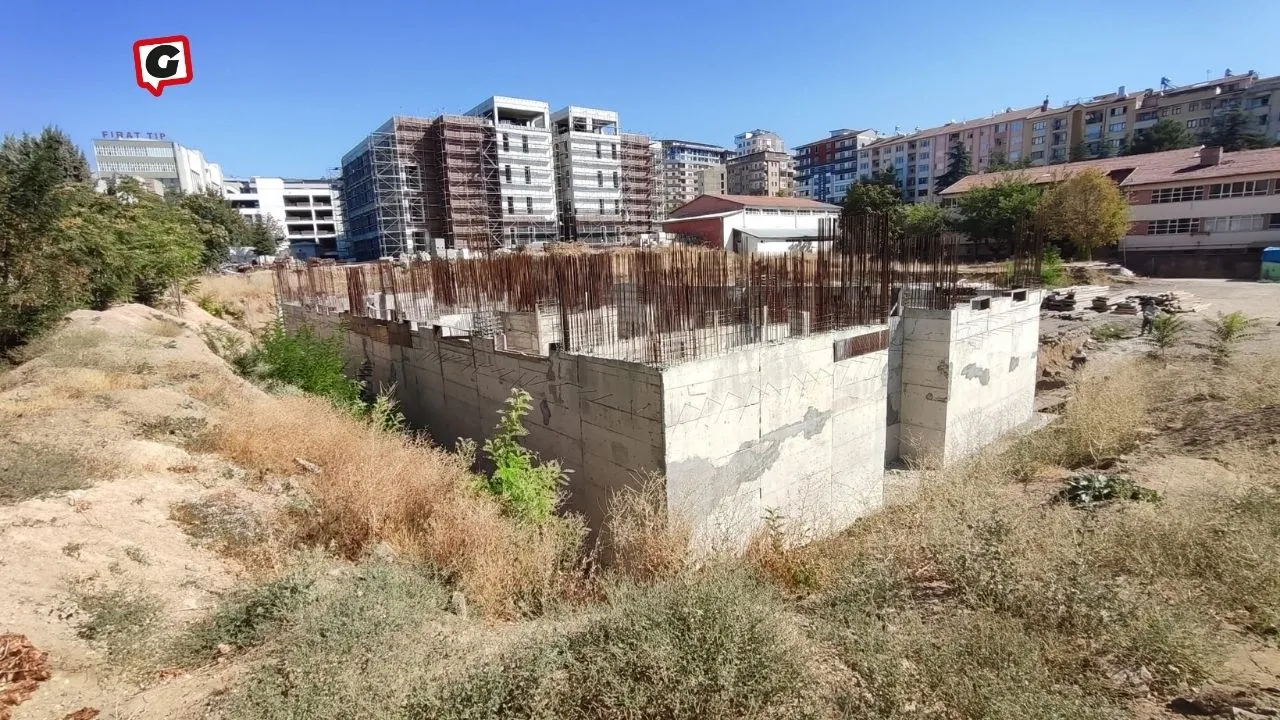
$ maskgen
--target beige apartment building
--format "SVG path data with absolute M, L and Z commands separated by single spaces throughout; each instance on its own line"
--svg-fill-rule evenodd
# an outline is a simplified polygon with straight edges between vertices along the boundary
M 785 152 L 764 150 L 730 158 L 726 165 L 726 177 L 727 195 L 778 196 L 791 197 L 794 193 L 794 167 L 792 157 Z
M 721 164 L 707 167 L 699 172 L 696 179 L 696 195 L 711 194 L 728 194 L 726 165 Z
M 1280 101 L 1280 76 L 1263 78 L 1253 71 L 1184 86 L 1165 85 L 1159 90 L 1147 89 L 1130 93 L 1123 86 L 1112 92 L 1052 108 L 1047 98 L 1039 106 L 994 113 L 989 116 L 878 139 L 858 151 L 858 176 L 863 179 L 887 168 L 893 169 L 907 201 L 932 201 L 937 194 L 936 179 L 947 171 L 949 147 L 958 142 L 969 152 L 975 170 L 983 173 L 1000 156 L 1013 163 L 1025 159 L 1035 166 L 1069 162 L 1080 149 L 1084 158 L 1097 157 L 1106 145 L 1108 155 L 1115 155 L 1132 142 L 1135 132 L 1150 127 L 1164 117 L 1184 122 L 1194 136 L 1205 130 L 1217 115 L 1238 108 L 1250 113 L 1269 138 L 1280 141 L 1280 113 L 1271 111 Z

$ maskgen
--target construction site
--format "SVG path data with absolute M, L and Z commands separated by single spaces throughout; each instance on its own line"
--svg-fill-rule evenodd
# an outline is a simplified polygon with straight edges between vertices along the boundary
M 288 326 L 308 324 L 324 335 L 343 331 L 348 364 L 372 392 L 392 388 L 409 422 L 448 446 L 458 438 L 484 438 L 513 387 L 533 395 L 527 447 L 572 469 L 567 505 L 599 527 L 610 494 L 647 472 L 665 476 L 668 509 L 692 520 L 703 543 L 741 543 L 768 512 L 779 512 L 819 534 L 839 528 L 883 504 L 885 465 L 899 461 L 948 463 L 983 446 L 1033 417 L 1040 294 L 1026 287 L 1037 272 L 1038 244 L 1028 243 L 1009 276 L 1008 288 L 972 288 L 960 282 L 951 244 L 940 237 L 898 237 L 883 217 L 824 226 L 820 252 L 762 256 L 698 249 L 628 250 L 566 254 L 525 253 L 347 267 L 318 264 L 277 271 L 277 284 Z
M 344 210 L 353 256 L 358 260 L 475 254 L 536 243 L 560 241 L 599 244 L 639 244 L 652 239 L 655 234 L 653 156 L 647 136 L 618 134 L 616 112 L 570 107 L 551 115 L 545 102 L 494 96 L 464 115 L 443 115 L 433 118 L 394 116 L 342 157 Z

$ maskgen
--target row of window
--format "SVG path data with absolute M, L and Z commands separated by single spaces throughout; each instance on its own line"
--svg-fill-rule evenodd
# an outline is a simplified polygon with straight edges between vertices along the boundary
M 99 170 L 105 172 L 137 172 L 160 173 L 177 173 L 176 165 L 172 162 L 147 162 L 143 161 L 137 162 L 121 161 L 119 162 L 99 163 Z
M 1273 183 L 1270 179 L 1231 182 L 1207 185 L 1207 196 L 1209 200 L 1242 197 L 1262 196 L 1270 193 Z M 1182 186 L 1173 188 L 1163 188 L 1152 191 L 1151 203 L 1156 204 L 1203 200 L 1206 196 L 1206 186 Z
M 1147 235 L 1172 235 L 1176 234 L 1248 232 L 1270 229 L 1280 229 L 1280 213 L 1273 214 L 1238 215 L 1203 218 L 1186 218 L 1150 221 Z
M 100 156 L 150 157 L 174 157 L 174 152 L 172 146 L 164 146 L 160 147 L 150 146 L 94 146 L 95 155 Z

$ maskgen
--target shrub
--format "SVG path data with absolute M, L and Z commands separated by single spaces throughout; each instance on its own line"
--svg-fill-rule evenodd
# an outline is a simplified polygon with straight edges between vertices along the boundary
M 1161 353 L 1173 347 L 1180 342 L 1186 331 L 1186 323 L 1178 314 L 1170 313 L 1161 313 L 1153 320 L 1152 331 L 1152 340 Z
M 1120 367 L 1108 376 L 1090 380 L 1077 386 L 1075 393 L 1066 405 L 1058 422 L 1035 435 L 1045 461 L 1071 468 L 1091 466 L 1104 459 L 1114 458 L 1135 448 L 1147 415 L 1151 400 L 1148 390 L 1149 375 L 1141 362 Z
M 1259 319 L 1250 317 L 1239 311 L 1234 311 L 1228 314 L 1219 313 L 1216 320 L 1207 320 L 1211 328 L 1211 343 L 1210 348 L 1217 362 L 1222 363 L 1228 362 L 1234 354 L 1241 341 L 1256 335 L 1256 329 L 1260 323 Z
M 502 499 L 515 517 L 537 523 L 548 519 L 558 503 L 560 487 L 568 478 L 557 460 L 541 462 L 536 454 L 519 444 L 518 439 L 529 434 L 522 421 L 531 407 L 531 396 L 523 389 L 513 388 L 492 437 L 486 440 L 482 448 L 494 467 L 491 475 L 479 477 L 477 482 L 482 489 Z
M 78 455 L 47 445 L 22 442 L 0 444 L 0 505 L 20 502 L 31 499 L 89 487 L 88 468 Z
M 310 326 L 303 325 L 295 332 L 290 332 L 278 321 L 266 329 L 259 339 L 259 343 L 239 365 L 248 369 L 252 376 L 293 386 L 305 392 L 326 398 L 337 407 L 349 409 L 363 406 L 359 384 L 346 377 L 341 335 L 322 339 Z
M 684 569 L 689 557 L 692 531 L 690 523 L 682 517 L 671 517 L 667 506 L 665 480 L 659 475 L 649 475 L 641 479 L 640 485 L 628 485 L 618 490 L 610 497 L 605 531 L 612 557 L 612 568 L 633 581 L 645 583 L 668 579 L 677 575 Z
M 807 650 L 786 627 L 779 598 L 746 574 L 710 570 L 696 577 L 681 578 L 648 588 L 619 590 L 606 614 L 589 621 L 582 629 L 542 640 L 529 647 L 480 664 L 444 687 L 423 688 L 407 708 L 409 718 L 549 718 L 553 717 L 704 718 L 794 717 L 803 714 L 817 683 L 807 664 Z
M 1059 249 L 1053 245 L 1044 249 L 1041 260 L 1040 279 L 1044 287 L 1053 288 L 1067 284 L 1067 278 L 1063 269 L 1063 260 Z
M 288 576 L 236 594 L 222 603 L 212 615 L 192 626 L 178 642 L 176 648 L 179 659 L 192 664 L 198 664 L 212 659 L 216 653 L 229 647 L 234 650 L 246 648 L 257 644 L 300 604 L 304 602 L 311 587 L 311 580 L 302 577 Z
M 1066 485 L 1059 494 L 1060 499 L 1077 506 L 1088 506 L 1098 503 L 1114 500 L 1127 500 L 1153 502 L 1160 500 L 1159 493 L 1136 484 L 1129 478 L 1122 476 L 1093 473 L 1077 473 L 1066 480 Z
M 1105 323 L 1091 328 L 1090 329 L 1091 337 L 1095 340 L 1101 342 L 1115 341 L 1121 339 L 1125 336 L 1125 330 L 1122 326 L 1112 323 Z
M 77 627 L 79 637 L 102 644 L 113 662 L 124 665 L 142 664 L 155 653 L 154 635 L 162 614 L 163 604 L 155 595 L 130 587 L 87 591 L 73 591 L 72 598 L 86 616 Z
M 230 303 L 219 300 L 210 294 L 205 293 L 198 296 L 196 302 L 201 309 L 215 317 L 233 322 L 237 324 L 243 324 L 245 317 L 244 310 Z

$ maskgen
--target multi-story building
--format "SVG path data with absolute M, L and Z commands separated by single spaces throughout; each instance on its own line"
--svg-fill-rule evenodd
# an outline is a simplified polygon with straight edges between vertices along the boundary
M 1128 195 L 1131 227 L 1118 247 L 1118 259 L 1134 271 L 1153 276 L 1229 277 L 1256 278 L 1259 272 L 1262 248 L 1280 244 L 1280 148 L 1231 152 L 1213 146 L 1076 162 L 1045 169 L 1029 169 L 969 176 L 943 191 L 943 198 L 954 198 L 973 189 L 1015 176 L 1034 183 L 1055 183 L 1083 170 L 1096 170 L 1113 179 Z
M 692 200 L 701 193 L 697 186 L 700 173 L 705 169 L 711 167 L 722 166 L 732 152 L 724 148 L 709 144 L 678 140 L 662 140 L 662 170 L 660 184 L 664 211 L 669 212 Z
M 770 130 L 755 129 L 737 134 L 734 139 L 735 151 L 733 157 L 726 159 L 726 179 L 727 193 L 735 195 L 793 196 L 795 190 L 794 163 L 787 151 L 782 136 Z
M 796 196 L 836 204 L 842 203 L 850 184 L 858 180 L 858 150 L 874 141 L 876 137 L 875 130 L 859 130 L 841 129 L 830 131 L 829 137 L 796 147 L 793 155 L 795 171 Z
M 735 155 L 743 155 L 766 151 L 785 152 L 786 148 L 781 136 L 774 132 L 767 130 L 757 129 L 741 133 L 735 136 Z
M 335 258 L 339 256 L 338 238 L 343 232 L 338 190 L 332 181 L 324 179 L 301 179 L 252 177 L 247 179 L 228 178 L 224 180 L 223 193 L 230 203 L 243 216 L 250 219 L 271 217 L 285 233 L 280 253 L 287 252 L 298 258 L 322 257 Z
M 727 194 L 727 169 L 724 164 L 706 167 L 699 172 L 696 185 L 696 195 L 711 194 Z
M 621 197 L 622 167 L 621 139 L 618 126 L 618 114 L 613 111 L 573 106 L 567 106 L 551 116 L 554 132 L 556 177 L 560 208 L 560 238 L 566 241 L 597 243 L 623 242 Z
M 652 231 L 656 201 L 653 196 L 654 159 L 649 139 L 632 135 L 625 141 L 619 133 L 616 112 L 570 107 L 551 116 L 544 102 L 494 96 L 465 115 L 444 115 L 434 118 L 394 117 L 348 152 L 342 159 L 343 215 L 353 258 L 366 259 L 417 252 L 478 251 L 557 239 L 596 242 L 621 242 L 644 239 L 637 235 Z
M 222 170 L 218 164 L 207 162 L 202 152 L 167 139 L 142 138 L 133 133 L 131 137 L 114 137 L 112 133 L 103 132 L 104 138 L 93 140 L 93 151 L 98 177 L 103 180 L 118 177 L 136 177 L 141 179 L 158 181 L 166 192 L 201 193 L 208 191 L 220 192 L 223 184 Z

